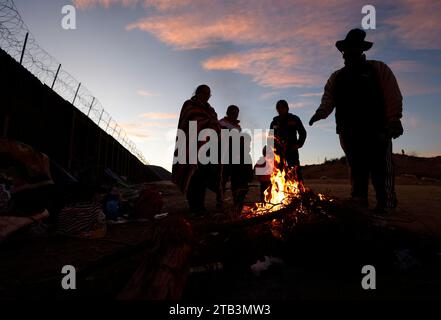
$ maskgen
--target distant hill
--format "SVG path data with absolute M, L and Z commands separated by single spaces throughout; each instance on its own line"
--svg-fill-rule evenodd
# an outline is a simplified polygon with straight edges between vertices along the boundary
M 404 155 L 398 154 L 394 154 L 393 157 L 396 167 L 396 176 L 404 176 L 420 178 L 425 178 L 441 180 L 441 156 L 428 158 Z M 338 179 L 348 178 L 348 170 L 345 157 L 341 157 L 343 158 L 326 161 L 325 163 L 317 165 L 308 165 L 303 167 L 303 176 L 307 179 L 319 179 L 321 178 Z

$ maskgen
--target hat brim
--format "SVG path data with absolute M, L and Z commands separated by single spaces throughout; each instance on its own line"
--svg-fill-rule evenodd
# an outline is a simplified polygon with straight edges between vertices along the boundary
M 355 48 L 353 47 L 358 47 L 364 51 L 368 51 L 373 45 L 373 43 L 368 41 L 364 41 L 359 44 L 349 43 L 345 40 L 338 40 L 335 45 L 340 52 L 343 51 L 345 50 L 343 49 L 350 47 Z

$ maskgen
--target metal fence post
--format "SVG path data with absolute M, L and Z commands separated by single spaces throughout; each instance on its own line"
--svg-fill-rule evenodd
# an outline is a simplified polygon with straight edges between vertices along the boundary
M 52 90 L 54 86 L 60 70 L 61 66 L 61 64 L 59 64 L 58 68 L 55 75 L 51 88 Z
M 76 91 L 74 98 L 72 102 L 72 104 L 73 106 L 76 99 L 77 95 L 81 85 L 81 83 L 79 83 L 79 84 Z
M 26 48 L 27 43 L 29 34 L 29 32 L 26 33 L 26 34 L 24 43 L 21 55 L 20 61 L 20 65 L 22 65 L 24 55 Z
M 97 124 L 99 127 L 100 122 L 102 118 L 103 112 L 104 114 L 104 109 L 102 109 L 99 119 Z
M 111 121 L 111 117 L 109 117 L 109 119 L 107 123 L 106 130 L 105 128 L 106 134 Z
M 95 97 L 93 97 L 93 99 L 88 111 L 87 115 L 89 118 L 89 115 L 91 111 L 93 104 L 95 100 Z

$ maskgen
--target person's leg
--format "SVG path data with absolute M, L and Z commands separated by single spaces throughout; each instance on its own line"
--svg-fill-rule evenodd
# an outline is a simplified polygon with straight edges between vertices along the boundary
M 260 184 L 260 192 L 261 202 L 264 202 L 265 200 L 265 191 L 271 186 L 271 182 L 269 181 L 261 181 Z
M 386 208 L 397 208 L 398 202 L 395 190 L 395 165 L 393 159 L 393 155 L 392 140 L 388 138 L 388 142 L 386 148 Z
M 232 169 L 231 176 L 231 186 L 233 197 L 233 202 L 236 210 L 239 214 L 242 210 L 245 199 L 248 192 L 248 184 L 246 176 L 246 171 L 243 165 L 234 165 Z
M 201 170 L 201 177 L 205 182 L 205 187 L 217 194 L 222 187 L 221 185 L 222 179 L 222 170 L 223 172 L 221 165 L 217 164 L 206 164 L 208 165 L 204 165 L 200 166 Z
M 289 152 L 287 155 L 287 161 L 288 167 L 292 168 L 294 167 L 296 168 L 295 172 L 297 181 L 299 181 L 303 182 L 303 178 L 302 176 L 299 158 L 299 155 L 298 150 L 296 150 Z
M 198 215 L 205 211 L 204 203 L 205 201 L 205 187 L 206 189 L 205 181 L 202 170 L 198 169 L 193 175 L 190 181 L 187 193 L 186 195 L 189 206 L 191 213 Z
M 385 163 L 386 159 L 386 137 L 379 135 L 373 135 L 370 147 L 370 167 L 371 177 L 372 183 L 376 193 L 377 207 L 385 208 L 386 204 L 386 167 Z
M 368 195 L 369 173 L 369 169 L 367 155 L 368 155 L 366 143 L 366 139 L 363 137 L 357 137 L 352 134 L 340 134 L 340 141 L 343 149 L 346 155 L 350 173 L 350 178 L 352 190 L 351 191 L 351 197 L 360 201 L 364 205 L 368 205 Z
M 376 192 L 377 204 L 377 208 L 381 210 L 387 208 L 395 208 L 397 204 L 396 196 L 394 188 L 394 168 L 392 158 L 392 144 L 391 139 L 383 135 L 378 135 L 373 141 L 374 145 L 372 147 L 372 155 L 371 164 L 372 162 L 371 172 L 372 182 Z
M 229 164 L 224 164 L 222 165 L 221 166 L 222 170 L 220 187 L 216 193 L 216 204 L 217 208 L 222 208 L 224 200 L 226 187 L 226 184 L 229 178 Z
M 232 165 L 231 172 L 231 192 L 233 196 L 233 203 L 235 204 L 237 200 L 238 191 L 240 187 L 240 173 L 238 168 L 239 166 L 237 163 L 236 165 Z

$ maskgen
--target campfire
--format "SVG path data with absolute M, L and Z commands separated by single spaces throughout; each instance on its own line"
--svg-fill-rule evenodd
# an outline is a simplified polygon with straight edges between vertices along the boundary
M 288 168 L 285 161 L 283 163 L 282 170 L 280 169 L 281 157 L 274 152 L 274 168 L 271 177 L 271 184 L 264 193 L 264 203 L 257 203 L 254 213 L 259 214 L 278 211 L 290 205 L 295 198 L 301 197 L 305 190 L 302 182 L 298 180 L 295 168 Z
M 284 229 L 291 229 L 298 222 L 300 217 L 308 216 L 312 214 L 327 215 L 327 207 L 333 200 L 324 195 L 319 193 L 315 193 L 303 185 L 303 182 L 298 179 L 295 168 L 288 167 L 285 161 L 278 154 L 274 152 L 274 164 L 272 173 L 270 179 L 271 183 L 264 193 L 264 201 L 255 203 L 251 208 L 246 209 L 243 213 L 243 218 L 251 218 L 268 216 L 268 218 L 274 217 L 271 223 L 273 231 Z

